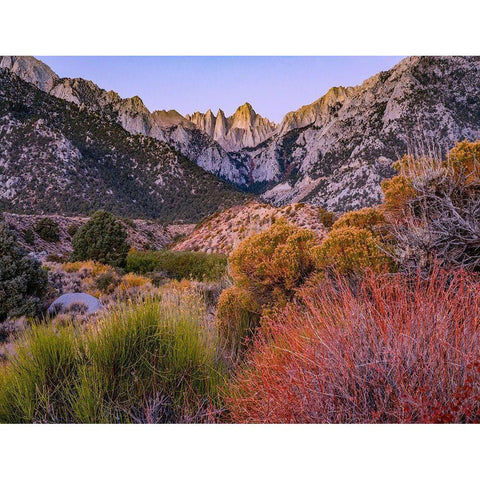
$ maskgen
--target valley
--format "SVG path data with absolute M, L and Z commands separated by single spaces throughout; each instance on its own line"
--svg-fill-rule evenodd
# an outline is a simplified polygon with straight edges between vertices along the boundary
M 278 124 L 257 113 L 248 101 L 226 114 L 222 109 L 182 114 L 172 109 L 150 111 L 139 96 L 125 98 L 84 78 L 62 78 L 35 57 L 1 56 L 0 67 L 0 423 L 480 423 L 480 213 L 480 57 L 408 57 L 354 86 L 333 86 L 312 103 L 286 113 Z

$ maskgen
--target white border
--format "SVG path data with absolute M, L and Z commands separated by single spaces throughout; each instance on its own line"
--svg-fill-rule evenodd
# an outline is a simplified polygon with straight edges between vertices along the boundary
M 58 0 L 16 1 L 3 2 L 0 12 L 0 54 L 33 55 L 336 55 L 479 54 L 478 17 L 473 10 L 473 2 L 459 0 L 455 2 L 406 0 L 335 1 L 187 0 L 154 1 L 138 0 L 134 2 L 90 0 L 69 3 Z M 179 478 L 264 479 L 291 478 L 362 479 L 478 479 L 478 426 L 199 426 L 0 426 L 0 472 L 3 478 L 66 479 Z
M 341 1 L 311 0 L 136 0 L 131 2 L 123 0 L 84 0 L 80 2 L 66 2 L 62 0 L 12 0 L 3 2 L 0 11 L 0 54 L 35 55 L 295 55 L 362 55 L 463 54 L 474 55 L 478 53 L 478 20 L 472 0 L 458 0 L 454 2 L 425 0 L 345 0 Z
M 182 478 L 189 479 L 306 479 L 313 478 L 338 479 L 386 479 L 390 480 L 461 479 L 478 479 L 478 442 L 474 440 L 475 426 L 434 426 L 299 425 L 281 426 L 241 425 L 85 426 L 34 426 L 0 426 L 1 466 L 2 478 L 49 480 Z

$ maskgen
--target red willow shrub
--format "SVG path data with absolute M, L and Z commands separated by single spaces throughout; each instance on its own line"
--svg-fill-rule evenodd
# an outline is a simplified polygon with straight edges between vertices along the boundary
M 478 278 L 461 271 L 450 273 L 436 269 L 427 281 L 418 276 L 370 274 L 355 287 L 342 278 L 326 281 L 314 290 L 304 290 L 300 295 L 301 303 L 288 306 L 275 316 L 264 321 L 263 334 L 258 337 L 244 368 L 237 376 L 227 395 L 227 403 L 231 421 L 243 423 L 455 423 L 480 422 L 480 283 Z

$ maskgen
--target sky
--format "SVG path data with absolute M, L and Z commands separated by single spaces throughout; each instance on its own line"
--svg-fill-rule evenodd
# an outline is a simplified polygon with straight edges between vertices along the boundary
M 242 104 L 249 102 L 257 113 L 279 123 L 286 113 L 311 103 L 323 95 L 333 86 L 354 86 L 380 71 L 393 67 L 402 57 L 345 56 L 339 57 L 256 57 L 198 56 L 156 57 L 140 56 L 136 57 L 50 56 L 36 57 L 48 65 L 61 77 L 79 77 L 90 80 L 107 90 L 114 90 L 123 97 L 140 96 L 150 111 L 175 109 L 183 115 L 197 111 L 204 112 L 211 108 L 215 115 L 220 107 L 228 117 Z

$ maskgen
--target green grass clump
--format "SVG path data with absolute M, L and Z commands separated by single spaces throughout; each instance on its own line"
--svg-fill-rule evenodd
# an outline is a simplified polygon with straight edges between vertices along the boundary
M 51 325 L 38 325 L 29 330 L 17 346 L 17 353 L 0 372 L 0 422 L 5 423 L 141 423 L 202 422 L 211 420 L 213 411 L 218 411 L 218 391 L 224 380 L 224 371 L 215 333 L 203 324 L 205 306 L 196 294 L 180 296 L 171 292 L 160 299 L 149 298 L 138 304 L 119 306 L 83 333 L 73 326 L 55 327 Z
M 167 250 L 160 251 L 133 251 L 128 254 L 126 271 L 142 274 L 163 271 L 170 277 L 178 280 L 185 279 L 191 279 L 201 281 L 214 281 L 218 280 L 225 274 L 227 266 L 227 256 L 220 254 L 210 254 L 202 252 L 190 252 L 192 251 L 179 252 Z
M 33 422 L 37 423 L 56 422 L 69 419 L 70 404 L 75 394 L 75 379 L 79 360 L 76 334 L 71 327 L 65 327 L 57 332 L 51 325 L 36 325 L 26 332 L 23 339 L 16 346 L 17 353 L 12 362 L 0 371 L 0 422 L 5 423 L 14 423 Z

